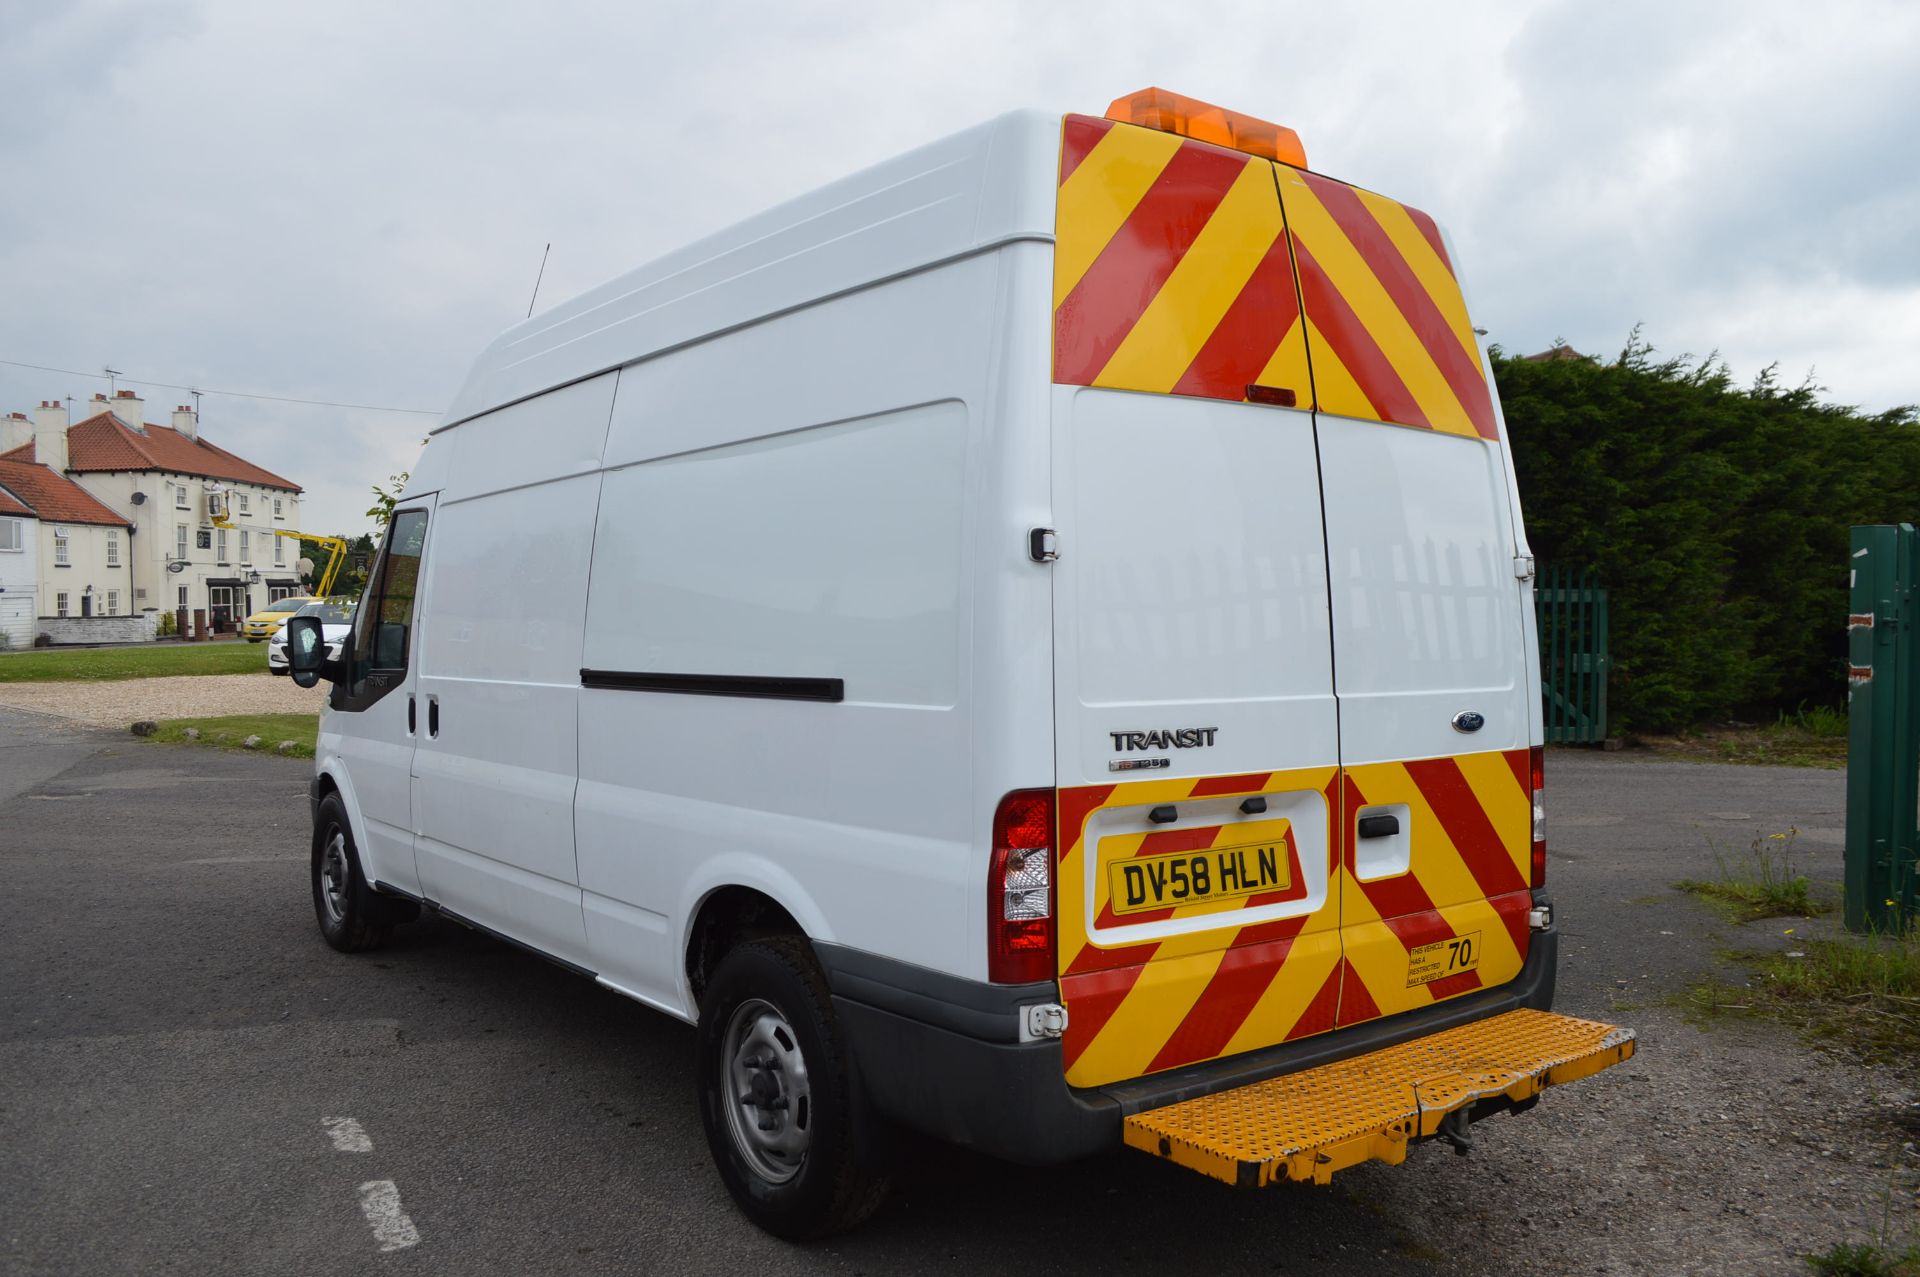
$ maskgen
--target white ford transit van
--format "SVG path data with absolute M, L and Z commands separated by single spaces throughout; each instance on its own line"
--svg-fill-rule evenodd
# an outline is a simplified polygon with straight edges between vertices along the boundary
M 1469 1124 L 1629 1056 L 1631 1031 L 1551 1014 L 1557 937 L 1543 881 L 1541 715 L 1528 556 L 1503 421 L 1447 239 L 1422 211 L 1311 171 L 1292 131 L 1151 89 L 1116 102 L 1106 118 L 1013 113 L 761 214 L 511 329 L 484 352 L 411 475 L 338 662 L 298 618 L 289 629 L 296 677 L 332 681 L 313 783 L 315 911 L 335 949 L 369 949 L 423 907 L 525 947 L 700 1030 L 697 1090 L 715 1163 L 742 1211 L 776 1234 L 810 1237 L 858 1222 L 879 1202 L 894 1123 L 1027 1163 L 1067 1160 L 1124 1143 L 1236 1184 L 1315 1180 L 1435 1137 L 1466 1149 Z

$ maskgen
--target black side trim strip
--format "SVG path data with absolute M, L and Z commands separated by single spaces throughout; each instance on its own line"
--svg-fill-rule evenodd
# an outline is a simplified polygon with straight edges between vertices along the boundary
M 582 687 L 615 690 L 813 701 L 837 703 L 845 700 L 844 680 L 839 678 L 786 677 L 612 671 L 581 669 Z
M 461 926 L 499 941 L 529 954 L 543 959 L 572 973 L 597 980 L 596 972 L 479 923 L 462 915 L 427 897 L 415 895 L 376 879 L 372 885 L 376 892 L 415 902 L 424 908 Z

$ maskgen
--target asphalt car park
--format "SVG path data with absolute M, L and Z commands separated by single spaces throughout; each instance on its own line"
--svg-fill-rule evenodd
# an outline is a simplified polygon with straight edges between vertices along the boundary
M 744 1224 L 713 1173 L 693 1102 L 692 1030 L 522 952 L 439 919 L 404 928 L 391 948 L 350 958 L 330 951 L 315 932 L 309 888 L 305 763 L 147 742 L 40 714 L 0 709 L 0 1150 L 0 1271 L 13 1273 L 224 1272 L 1076 1272 L 1263 1271 L 1328 1273 L 1805 1272 L 1800 1255 L 1912 1222 L 1911 1096 L 1902 1077 L 1808 1047 L 1781 1025 L 1732 1019 L 1696 1027 L 1674 1003 L 1732 941 L 1723 923 L 1669 884 L 1711 868 L 1712 850 L 1791 826 L 1812 873 L 1838 878 L 1844 778 L 1839 772 L 1709 765 L 1561 751 L 1549 757 L 1550 883 L 1564 935 L 1558 1009 L 1638 1028 L 1640 1053 L 1624 1067 L 1547 1094 L 1533 1113 L 1481 1123 L 1470 1157 L 1422 1144 L 1402 1167 L 1362 1166 L 1323 1188 L 1239 1192 L 1128 1151 L 1064 1167 L 1018 1168 L 920 1141 L 903 1141 L 895 1195 L 868 1227 L 827 1243 L 796 1248 Z

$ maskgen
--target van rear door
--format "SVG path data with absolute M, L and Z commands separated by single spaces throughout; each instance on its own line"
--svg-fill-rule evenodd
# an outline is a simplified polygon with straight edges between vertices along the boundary
M 1518 974 L 1527 954 L 1531 821 L 1525 580 L 1515 574 L 1517 539 L 1492 394 L 1448 251 L 1434 222 L 1418 210 L 1314 174 L 1276 166 L 1298 268 L 1317 398 L 1319 458 L 1325 508 L 1344 790 L 1340 818 L 1343 950 L 1355 976 L 1345 984 L 1337 1019 L 1343 1027 L 1507 982 Z
M 1330 811 L 1338 760 L 1325 553 L 1303 328 L 1271 162 L 1150 130 L 1072 115 L 1065 121 L 1056 250 L 1053 502 L 1061 540 L 1054 576 L 1058 839 L 1057 934 L 1068 1082 L 1089 1087 L 1332 1029 L 1341 986 L 1339 885 Z M 1264 387 L 1267 404 L 1246 403 L 1250 386 Z

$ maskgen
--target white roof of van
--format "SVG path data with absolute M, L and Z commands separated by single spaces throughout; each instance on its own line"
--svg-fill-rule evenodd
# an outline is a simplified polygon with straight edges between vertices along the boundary
M 481 353 L 437 430 L 571 382 L 810 303 L 938 263 L 1022 239 L 1052 240 L 1061 114 L 1022 110 L 1004 115 L 801 196 L 640 267 L 507 330 Z

